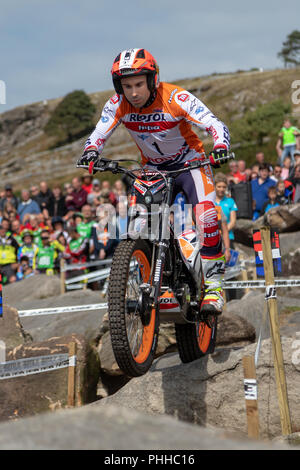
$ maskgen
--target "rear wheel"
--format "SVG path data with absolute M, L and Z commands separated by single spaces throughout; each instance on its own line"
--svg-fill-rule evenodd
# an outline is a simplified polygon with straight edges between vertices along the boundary
M 111 341 L 115 358 L 120 368 L 126 375 L 133 377 L 145 374 L 150 368 L 154 358 L 157 342 L 159 324 L 158 313 L 155 309 L 149 309 L 146 322 L 142 316 L 145 312 L 138 312 L 138 303 L 141 291 L 139 287 L 142 283 L 150 283 L 150 277 L 151 255 L 149 246 L 144 240 L 123 240 L 115 250 L 110 273 L 108 295 L 108 305 Z
M 200 321 L 195 323 L 175 324 L 176 337 L 179 355 L 182 362 L 185 363 L 191 362 L 213 352 L 215 347 L 217 328 L 217 317 L 211 315 L 209 325 L 205 321 Z

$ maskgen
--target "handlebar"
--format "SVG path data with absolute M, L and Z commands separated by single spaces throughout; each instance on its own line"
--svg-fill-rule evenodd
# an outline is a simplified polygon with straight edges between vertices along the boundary
M 115 174 L 118 173 L 124 173 L 130 176 L 135 179 L 136 177 L 133 171 L 127 169 L 119 165 L 120 162 L 123 162 L 127 160 L 113 160 L 102 157 L 101 156 L 94 164 L 92 168 L 92 173 L 99 171 L 101 172 L 106 171 L 110 171 Z M 211 160 L 207 156 L 201 159 L 195 161 L 185 162 L 189 164 L 178 170 L 171 170 L 169 171 L 165 170 L 161 171 L 157 169 L 149 170 L 152 172 L 161 174 L 165 177 L 169 175 L 179 174 L 185 171 L 190 171 L 190 170 L 199 168 L 207 165 L 211 165 Z M 230 160 L 235 158 L 235 154 L 232 153 L 224 157 L 215 158 L 213 163 L 218 163 L 221 165 L 226 163 Z M 77 168 L 89 169 L 89 167 L 82 165 L 76 165 Z M 148 170 L 143 167 L 141 169 L 143 172 Z

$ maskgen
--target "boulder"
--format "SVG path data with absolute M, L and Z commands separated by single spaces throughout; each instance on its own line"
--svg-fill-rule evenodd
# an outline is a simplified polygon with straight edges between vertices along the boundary
M 53 411 L 68 406 L 68 367 L 61 369 L 1 380 L 0 399 L 0 420 L 5 420 L 28 416 L 51 410 Z M 69 353 L 69 342 L 75 342 L 77 347 L 76 357 L 75 402 L 78 406 L 90 402 L 96 399 L 96 390 L 99 374 L 99 363 L 98 356 L 80 335 L 71 335 L 69 336 L 52 338 L 46 341 L 27 344 L 21 344 L 15 348 L 6 350 L 6 361 L 13 361 L 18 359 L 60 354 Z
M 256 343 L 240 349 L 219 348 L 211 355 L 187 364 L 179 364 L 177 357 L 173 354 L 157 359 L 150 371 L 142 377 L 134 378 L 115 394 L 97 402 L 97 406 L 105 408 L 109 405 L 123 406 L 137 411 L 154 415 L 162 415 L 166 414 L 174 416 L 181 420 L 200 425 L 222 428 L 228 432 L 237 432 L 241 436 L 247 436 L 247 422 L 245 405 L 242 358 L 247 355 L 253 355 L 256 348 Z M 261 438 L 271 438 L 281 435 L 281 427 L 270 340 L 263 340 L 261 347 L 257 369 L 259 421 Z M 282 343 L 293 432 L 300 427 L 300 414 L 298 392 L 300 385 L 300 362 L 295 350 L 291 353 L 296 345 L 291 338 L 282 338 Z M 168 363 L 168 356 L 172 360 Z
M 5 285 L 3 288 L 3 296 L 4 302 L 12 306 L 16 306 L 21 302 L 28 300 L 32 302 L 36 300 L 59 296 L 61 292 L 60 289 L 60 279 L 57 275 L 50 276 L 43 274 L 37 274 L 21 281 L 21 282 Z
M 103 463 L 110 463 L 121 464 L 120 460 L 111 461 L 112 457 L 119 458 L 126 457 L 125 464 L 135 467 L 134 461 L 130 460 L 130 450 L 145 450 L 152 454 L 155 449 L 154 456 L 162 457 L 161 451 L 184 450 L 290 450 L 289 446 L 280 443 L 260 442 L 228 435 L 224 431 L 217 429 L 209 429 L 187 423 L 170 416 L 151 416 L 135 409 L 106 404 L 105 408 L 93 404 L 78 409 L 60 410 L 55 413 L 47 413 L 37 416 L 0 424 L 0 450 L 102 450 L 101 457 Z M 193 462 L 189 460 L 189 455 L 181 456 L 181 462 L 196 463 L 198 455 L 193 451 Z M 138 456 L 147 462 L 147 454 L 143 453 Z M 122 455 L 116 453 L 112 455 L 111 451 L 123 451 Z
M 18 312 L 16 309 L 4 304 L 3 307 L 3 314 L 0 318 L 0 340 L 4 342 L 6 349 L 15 347 L 21 344 L 30 342 L 32 339 L 28 333 L 24 331 L 19 319 Z
M 255 341 L 255 328 L 245 319 L 233 314 L 227 314 L 226 312 L 220 317 L 219 321 L 216 345 L 230 345 L 241 346 Z M 107 315 L 105 315 L 105 321 L 103 330 L 97 347 L 99 354 L 101 366 L 101 370 L 106 374 L 114 376 L 124 375 L 116 363 L 111 343 Z M 171 352 L 173 351 L 177 351 L 177 348 L 174 323 L 162 323 L 160 326 L 158 344 L 156 352 L 156 358 Z
M 256 334 L 257 339 L 261 333 L 261 337 L 264 339 L 270 337 L 269 322 L 267 312 L 267 305 L 265 301 L 265 295 L 261 289 L 253 289 L 239 300 L 232 300 L 226 304 L 226 310 L 229 315 L 237 315 L 248 321 L 254 327 Z M 300 307 L 300 298 L 295 297 L 295 288 L 280 288 L 277 292 L 277 304 L 280 324 L 284 329 L 284 333 L 286 336 L 295 337 L 295 332 L 300 329 L 300 320 L 297 311 Z

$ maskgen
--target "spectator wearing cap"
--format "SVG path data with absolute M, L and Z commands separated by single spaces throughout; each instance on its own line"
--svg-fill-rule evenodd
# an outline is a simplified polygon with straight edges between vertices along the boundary
M 87 200 L 87 192 L 83 189 L 82 185 L 81 178 L 75 176 L 72 180 L 72 186 L 73 190 L 69 196 L 69 193 L 66 199 L 66 206 L 68 211 L 72 211 L 76 212 L 80 211 L 82 207 L 86 204 Z
M 38 247 L 33 241 L 33 236 L 31 231 L 27 230 L 24 230 L 22 234 L 22 241 L 21 245 L 18 250 L 17 255 L 17 259 L 20 264 L 23 256 L 27 256 L 28 257 L 29 265 L 31 268 L 33 265 L 33 260 L 37 253 Z
M 51 275 L 55 273 L 55 269 L 57 266 L 57 261 L 59 258 L 59 253 L 65 252 L 65 247 L 58 242 L 57 240 L 53 241 L 50 240 L 50 235 L 49 230 L 43 229 L 41 233 L 41 241 L 38 247 L 37 252 L 33 260 L 33 268 L 38 270 L 38 272 L 42 273 L 46 273 L 47 275 Z
M 269 165 L 266 163 L 262 163 L 259 168 L 259 174 L 258 178 L 251 181 L 253 199 L 255 207 L 254 206 L 253 220 L 255 220 L 259 217 L 264 204 L 268 199 L 268 191 L 269 187 L 276 185 L 275 181 L 269 177 L 270 172 L 269 169 Z
M 24 216 L 28 214 L 37 214 L 41 213 L 41 211 L 40 207 L 37 202 L 31 199 L 29 191 L 25 189 L 23 189 L 21 193 L 21 201 L 18 206 L 17 211 L 20 218 L 21 223 L 23 223 Z
M 5 194 L 3 198 L 1 198 L 0 203 L 0 211 L 4 212 L 4 207 L 8 202 L 10 203 L 17 209 L 19 203 L 19 199 L 13 194 L 13 189 L 11 184 L 7 183 L 5 186 Z
M 92 191 L 88 194 L 87 199 L 87 203 L 91 205 L 93 204 L 95 196 L 96 197 L 100 197 L 101 193 L 101 185 L 99 180 L 95 178 L 92 182 Z

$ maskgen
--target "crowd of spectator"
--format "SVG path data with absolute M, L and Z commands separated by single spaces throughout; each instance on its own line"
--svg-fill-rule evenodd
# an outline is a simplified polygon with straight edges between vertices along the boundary
M 38 273 L 54 274 L 59 272 L 61 258 L 70 264 L 79 263 L 84 263 L 98 259 L 103 260 L 112 256 L 113 252 L 123 233 L 127 232 L 127 189 L 122 180 L 117 180 L 112 186 L 108 180 L 101 181 L 89 175 L 82 177 L 74 177 L 70 183 L 66 183 L 62 186 L 54 185 L 51 189 L 45 180 L 38 185 L 33 185 L 28 189 L 23 189 L 18 198 L 11 184 L 6 184 L 4 188 L 0 193 L 0 271 L 3 283 L 10 283 L 18 281 Z M 107 231 L 114 225 L 115 229 L 113 236 Z M 66 274 L 72 277 L 72 270 Z M 110 214 L 109 207 L 114 208 Z M 78 276 L 78 270 L 73 272 Z

